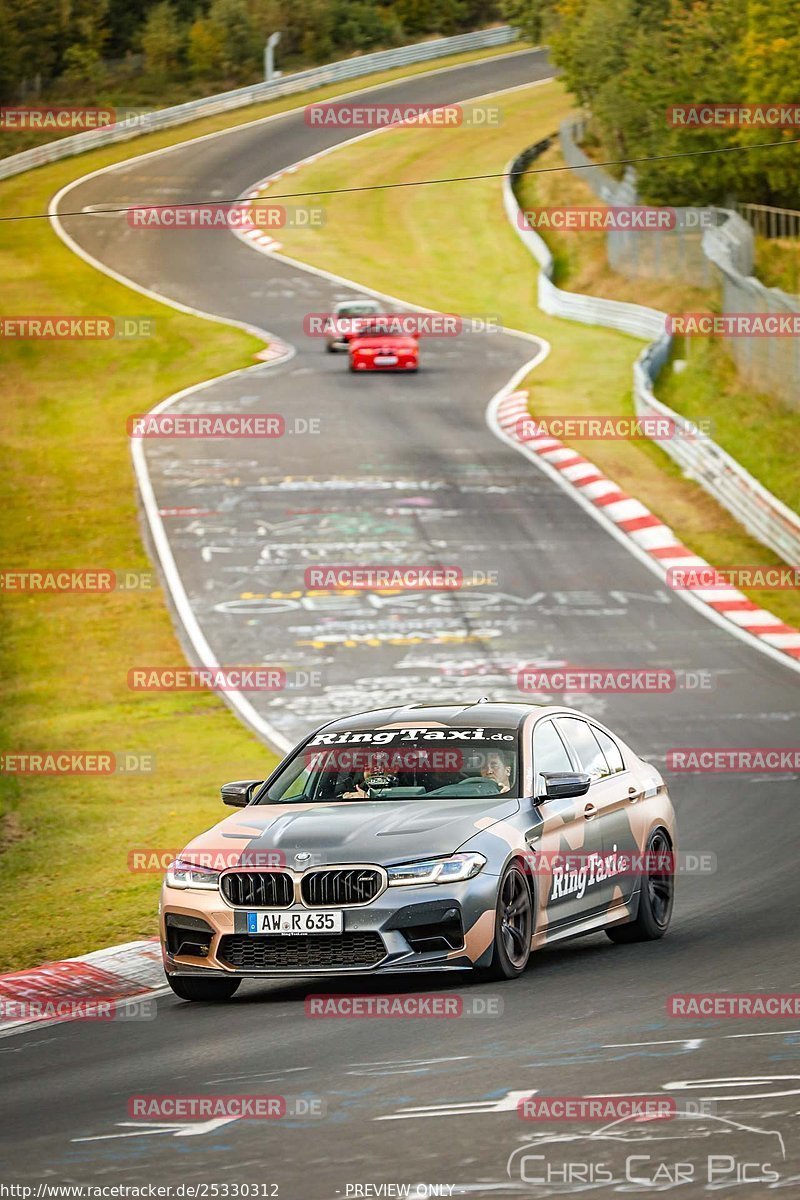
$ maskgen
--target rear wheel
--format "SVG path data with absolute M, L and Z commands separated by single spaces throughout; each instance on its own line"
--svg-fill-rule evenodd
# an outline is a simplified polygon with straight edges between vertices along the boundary
M 605 931 L 611 941 L 619 945 L 641 941 L 656 940 L 664 936 L 670 924 L 674 900 L 674 865 L 671 845 L 665 830 L 659 829 L 652 833 L 647 843 L 648 871 L 642 880 L 638 912 L 635 921 L 609 927 Z
M 529 961 L 533 922 L 531 892 L 524 874 L 518 864 L 512 863 L 506 868 L 499 886 L 496 913 L 493 958 L 491 964 L 483 973 L 485 977 L 495 979 L 512 979 L 522 974 Z
M 226 1001 L 232 997 L 239 987 L 241 980 L 236 978 L 203 978 L 199 976 L 184 976 L 166 975 L 167 981 L 174 994 L 183 1000 L 192 1001 L 206 1001 L 213 1002 Z

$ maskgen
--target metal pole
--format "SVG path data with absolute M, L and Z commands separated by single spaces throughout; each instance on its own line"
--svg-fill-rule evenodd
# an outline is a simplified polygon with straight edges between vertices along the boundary
M 274 51 L 281 38 L 281 32 L 278 31 L 271 34 L 268 39 L 264 49 L 264 73 L 265 81 L 269 82 L 275 77 L 274 62 Z

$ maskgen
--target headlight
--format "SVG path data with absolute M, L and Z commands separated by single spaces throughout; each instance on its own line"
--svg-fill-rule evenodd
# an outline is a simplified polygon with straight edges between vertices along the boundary
M 169 887 L 181 889 L 218 890 L 220 872 L 207 867 L 198 865 L 178 857 L 169 867 L 166 874 L 166 882 Z
M 405 886 L 417 884 L 438 884 L 464 881 L 477 875 L 486 863 L 486 857 L 477 853 L 458 853 L 447 859 L 425 860 L 388 868 L 387 874 L 390 886 Z

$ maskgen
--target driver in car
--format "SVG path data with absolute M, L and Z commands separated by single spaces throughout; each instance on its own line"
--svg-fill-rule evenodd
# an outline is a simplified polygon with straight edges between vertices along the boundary
M 359 778 L 351 778 L 343 785 L 347 789 L 337 793 L 337 799 L 368 799 L 374 791 L 395 787 L 398 783 L 398 777 L 388 766 L 388 760 L 384 760 L 384 756 L 380 756 L 378 762 L 365 767 Z M 480 777 L 495 782 L 499 795 L 511 791 L 511 778 L 512 762 L 510 753 L 498 750 L 489 750 L 480 766 Z
M 375 764 L 366 766 L 359 781 L 352 781 L 347 785 L 350 789 L 339 794 L 338 799 L 366 799 L 370 797 L 371 790 L 393 787 L 397 785 L 398 781 L 397 775 L 387 769 L 388 758 L 380 755 Z
M 491 750 L 487 754 L 486 759 L 481 766 L 481 777 L 485 779 L 491 779 L 498 785 L 499 793 L 508 792 L 511 788 L 511 764 L 510 757 L 507 752 Z

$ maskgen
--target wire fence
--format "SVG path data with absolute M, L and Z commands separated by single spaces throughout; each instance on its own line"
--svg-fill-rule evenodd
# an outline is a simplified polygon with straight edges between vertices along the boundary
M 609 265 L 625 277 L 675 280 L 703 288 L 719 287 L 721 296 L 720 312 L 725 315 L 800 314 L 800 302 L 782 290 L 767 287 L 753 275 L 756 224 L 782 231 L 780 236 L 796 237 L 800 228 L 800 213 L 754 205 L 742 205 L 746 213 L 713 207 L 676 207 L 674 228 L 635 230 L 608 230 L 605 238 Z M 800 409 L 800 337 L 795 334 L 751 335 L 738 331 L 723 340 L 744 381 Z M 565 121 L 560 128 L 560 146 L 567 165 L 576 170 L 599 199 L 612 206 L 637 204 L 635 178 L 630 170 L 620 182 L 592 162 L 578 144 L 584 132 L 584 122 Z
M 757 538 L 794 566 L 800 566 L 800 518 L 761 484 L 703 431 L 689 431 L 687 420 L 655 397 L 653 385 L 670 358 L 673 337 L 665 329 L 666 313 L 644 306 L 565 291 L 553 283 L 554 257 L 540 234 L 520 220 L 521 212 L 515 190 L 518 177 L 556 138 L 544 139 L 524 151 L 510 164 L 504 184 L 504 205 L 509 221 L 540 267 L 538 282 L 538 304 L 547 314 L 627 332 L 651 342 L 638 357 L 633 367 L 633 396 L 636 415 L 666 417 L 687 434 L 659 442 L 662 449 Z
M 800 211 L 752 203 L 737 203 L 736 208 L 737 213 L 750 224 L 757 236 L 773 239 L 787 238 L 796 240 L 800 238 Z
M 637 230 L 611 229 L 607 230 L 607 254 L 609 265 L 617 272 L 631 278 L 650 278 L 680 280 L 702 288 L 712 287 L 715 282 L 714 270 L 703 249 L 703 236 L 707 229 L 723 225 L 731 215 L 730 211 L 713 207 L 680 206 L 669 209 L 674 215 L 674 227 Z M 613 207 L 639 204 L 635 173 L 629 166 L 622 180 L 616 180 L 603 169 L 593 164 L 580 145 L 585 132 L 585 121 L 566 120 L 560 127 L 560 147 L 567 166 L 580 171 L 580 177 L 601 200 Z M 753 238 L 748 227 L 744 224 L 742 245 L 736 248 L 737 262 L 747 274 L 752 270 Z

